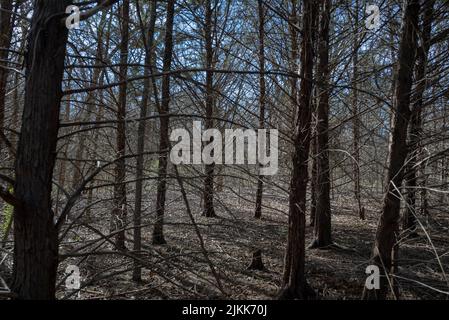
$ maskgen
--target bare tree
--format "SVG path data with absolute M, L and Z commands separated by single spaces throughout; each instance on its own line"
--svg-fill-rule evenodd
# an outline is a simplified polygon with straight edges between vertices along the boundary
M 120 27 L 121 31 L 120 52 L 120 60 L 119 77 L 121 84 L 119 88 L 119 93 L 117 117 L 117 158 L 120 159 L 116 162 L 115 175 L 115 182 L 114 189 L 115 207 L 113 211 L 113 230 L 118 231 L 116 238 L 116 248 L 123 251 L 126 247 L 125 242 L 125 231 L 127 211 L 127 200 L 126 185 L 125 181 L 126 177 L 126 161 L 125 157 L 126 151 L 126 126 L 125 121 L 126 117 L 127 95 L 127 86 L 128 56 L 129 34 L 129 13 L 130 7 L 129 0 L 124 0 L 121 6 L 121 12 Z
M 299 107 L 295 122 L 295 128 L 293 140 L 294 144 L 294 150 L 292 162 L 292 176 L 290 185 L 289 206 L 289 228 L 284 269 L 284 287 L 280 294 L 280 299 L 289 299 L 293 298 L 308 299 L 314 296 L 314 293 L 308 284 L 305 277 L 305 232 L 306 194 L 308 182 L 308 160 L 311 136 L 311 104 L 313 84 L 313 68 L 314 62 L 312 37 L 312 33 L 315 32 L 313 26 L 317 17 L 316 2 L 309 0 L 303 0 L 302 34 L 301 53 L 301 66 L 300 77 L 301 81 Z
M 413 237 L 417 236 L 416 229 L 417 225 L 416 218 L 416 189 L 418 186 L 418 178 L 417 174 L 418 160 L 422 155 L 422 151 L 420 147 L 422 136 L 422 120 L 423 98 L 424 92 L 427 86 L 427 67 L 428 55 L 430 47 L 430 41 L 432 26 L 433 15 L 435 0 L 425 1 L 423 8 L 423 17 L 419 49 L 417 53 L 417 59 L 418 61 L 415 72 L 415 79 L 416 83 L 415 94 L 413 98 L 412 112 L 408 134 L 409 146 L 409 158 L 407 162 L 406 178 L 407 198 L 407 204 L 403 219 L 403 229 L 409 231 L 409 235 Z
M 213 10 L 211 0 L 205 0 L 205 21 L 204 25 L 205 43 L 205 57 L 206 79 L 206 83 L 205 88 L 206 92 L 205 107 L 206 113 L 205 126 L 206 130 L 213 129 L 214 127 L 214 121 L 213 117 L 214 113 L 214 74 L 212 70 L 214 65 L 213 34 L 212 28 L 213 22 Z M 216 215 L 213 202 L 214 196 L 214 179 L 215 163 L 205 165 L 204 196 L 204 206 L 203 215 L 207 217 L 215 217 Z M 213 141 L 211 136 L 209 143 Z
M 168 118 L 170 102 L 170 75 L 168 74 L 171 69 L 173 50 L 173 32 L 174 16 L 175 0 L 168 0 L 167 5 L 167 14 L 165 28 L 165 45 L 163 61 L 163 72 L 165 73 L 162 78 L 162 92 L 161 107 L 159 111 L 160 115 L 160 130 L 159 153 L 158 180 L 156 210 L 156 220 L 153 233 L 153 244 L 157 244 L 161 245 L 166 243 L 163 232 L 163 221 L 165 209 L 167 182 L 167 173 L 169 146 L 169 118 Z
M 326 247 L 332 244 L 331 225 L 330 188 L 329 147 L 329 79 L 330 75 L 329 68 L 329 27 L 331 16 L 331 0 L 322 0 L 320 4 L 320 20 L 318 52 L 318 56 L 319 60 L 317 69 L 318 95 L 317 124 L 316 134 L 317 148 L 316 152 L 317 164 L 316 169 L 317 173 L 316 190 L 316 206 L 314 230 L 314 239 L 311 245 L 312 248 L 319 248 Z
M 258 0 L 258 10 L 259 32 L 259 69 L 260 73 L 259 78 L 259 86 L 260 90 L 259 103 L 259 128 L 264 130 L 265 126 L 265 120 L 266 98 L 265 69 L 265 45 L 264 41 L 265 33 L 264 27 L 265 23 L 265 12 L 262 1 Z M 256 201 L 255 218 L 260 220 L 262 213 L 262 207 L 263 185 L 263 176 L 259 174 L 256 195 Z
M 358 0 L 355 1 L 354 26 L 354 38 L 352 60 L 353 67 L 352 84 L 352 110 L 353 122 L 352 126 L 353 130 L 353 151 L 354 163 L 353 167 L 354 177 L 354 192 L 358 206 L 359 216 L 363 221 L 364 217 L 364 210 L 361 203 L 361 188 L 360 183 L 361 179 L 360 174 L 360 121 L 359 108 L 358 75 L 359 71 L 358 67 L 359 63 L 359 45 L 360 47 L 359 38 L 359 12 L 360 8 Z
M 411 115 L 410 106 L 413 72 L 416 56 L 417 35 L 420 7 L 419 0 L 408 0 L 405 8 L 398 59 L 398 67 L 394 101 L 394 123 L 389 154 L 389 161 L 387 177 L 387 189 L 384 197 L 382 212 L 377 230 L 373 253 L 373 260 L 382 272 L 381 286 L 380 290 L 365 290 L 364 298 L 385 298 L 389 288 L 393 288 L 391 274 L 397 266 L 398 240 L 401 195 L 400 189 L 404 175 L 404 166 L 407 155 L 407 147 L 406 143 L 408 123 Z
M 58 235 L 54 223 L 54 214 L 51 207 L 51 194 L 60 107 L 62 92 L 61 86 L 63 74 L 68 31 L 58 18 L 71 1 L 52 0 L 54 1 L 36 1 L 33 10 L 32 27 L 30 32 L 26 60 L 26 73 L 25 96 L 21 130 L 16 163 L 16 179 L 14 187 L 14 202 L 14 269 L 12 290 L 20 299 L 54 299 L 56 276 L 58 261 Z
M 144 74 L 147 79 L 145 80 L 143 88 L 143 93 L 140 110 L 140 118 L 143 119 L 147 117 L 150 98 L 150 92 L 153 82 L 149 74 L 154 71 L 152 67 L 154 59 L 154 40 L 155 26 L 157 15 L 157 1 L 153 1 L 150 5 L 150 16 L 147 28 L 143 27 L 143 21 L 139 21 L 142 23 L 143 38 L 145 46 L 145 67 Z M 136 164 L 136 186 L 135 197 L 134 220 L 134 241 L 133 248 L 136 253 L 141 251 L 141 228 L 142 221 L 141 217 L 142 207 L 143 179 L 145 141 L 146 125 L 146 121 L 140 121 L 138 127 L 138 140 Z M 141 281 L 141 267 L 138 261 L 134 260 L 133 281 Z M 136 10 L 138 10 L 139 19 L 141 20 L 141 16 L 140 7 Z
M 258 27 L 259 35 L 259 69 L 260 73 L 259 78 L 259 88 L 260 92 L 259 101 L 259 128 L 264 130 L 265 126 L 266 91 L 265 76 L 265 47 L 264 42 L 265 32 L 264 28 L 265 24 L 265 12 L 262 0 L 258 0 L 258 17 L 259 29 Z M 261 219 L 262 213 L 263 182 L 263 176 L 259 174 L 256 193 L 256 200 L 255 219 Z M 253 257 L 249 269 L 258 270 L 263 270 L 265 269 L 262 258 L 262 249 L 256 249 L 253 253 Z

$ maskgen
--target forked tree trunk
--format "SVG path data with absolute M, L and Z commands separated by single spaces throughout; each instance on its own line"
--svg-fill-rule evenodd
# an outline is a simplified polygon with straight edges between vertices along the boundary
M 317 113 L 317 151 L 317 156 L 316 205 L 314 232 L 314 239 L 311 245 L 312 248 L 319 248 L 326 247 L 332 244 L 331 225 L 330 188 L 329 159 L 329 139 L 328 135 L 329 125 L 329 33 L 329 27 L 331 16 L 331 0 L 321 0 L 320 24 L 318 54 L 319 55 L 318 72 L 318 100 L 319 98 Z
M 169 119 L 168 117 L 170 101 L 170 75 L 166 74 L 162 77 L 162 96 L 160 112 L 160 130 L 159 153 L 158 180 L 157 194 L 156 211 L 156 219 L 153 232 L 153 244 L 164 244 L 166 243 L 163 232 L 163 221 L 165 210 L 166 193 L 167 183 L 167 173 L 169 146 Z M 163 63 L 163 72 L 168 73 L 171 68 L 173 49 L 173 32 L 174 16 L 175 0 L 168 0 L 167 5 L 167 11 L 165 35 L 165 45 Z
M 301 58 L 301 64 L 300 79 L 301 79 L 299 108 L 295 122 L 295 130 L 293 138 L 294 148 L 292 163 L 293 171 L 290 185 L 289 208 L 289 227 L 284 269 L 284 285 L 280 295 L 280 299 L 309 299 L 313 297 L 314 293 L 307 283 L 305 275 L 305 234 L 306 194 L 308 182 L 308 161 L 311 136 L 311 102 L 313 86 L 313 67 L 314 63 L 313 52 L 312 33 L 315 31 L 313 27 L 317 15 L 316 2 L 312 0 L 303 0 L 303 8 Z
M 421 32 L 421 45 L 417 53 L 418 55 L 417 59 L 418 61 L 415 72 L 416 86 L 410 126 L 408 134 L 409 144 L 409 160 L 407 164 L 406 182 L 407 196 L 407 204 L 403 219 L 403 229 L 408 231 L 408 234 L 412 237 L 417 236 L 416 230 L 417 226 L 416 216 L 417 212 L 416 207 L 416 191 L 418 186 L 417 165 L 421 152 L 420 145 L 422 137 L 422 118 L 423 98 L 424 92 L 427 86 L 427 79 L 426 81 L 428 53 L 430 46 L 429 39 L 430 41 L 434 6 L 435 0 L 429 0 L 425 2 L 423 9 L 423 24 Z
M 54 299 L 56 276 L 58 261 L 58 238 L 53 219 L 51 195 L 53 172 L 55 162 L 58 127 L 62 90 L 61 86 L 65 60 L 68 31 L 60 19 L 60 15 L 71 2 L 67 0 L 35 1 L 27 51 L 26 62 L 25 96 L 21 132 L 18 147 L 16 166 L 15 196 L 19 204 L 15 206 L 14 219 L 14 265 L 12 290 L 21 299 Z
M 126 127 L 125 123 L 126 115 L 127 91 L 127 73 L 129 33 L 129 11 L 130 7 L 129 0 L 124 0 L 121 7 L 120 23 L 121 31 L 120 56 L 120 62 L 119 79 L 123 82 L 120 86 L 119 91 L 119 98 L 117 116 L 117 158 L 119 159 L 116 164 L 115 173 L 114 198 L 115 200 L 113 212 L 113 230 L 118 232 L 116 236 L 115 245 L 118 250 L 122 250 L 126 249 L 125 240 L 125 231 L 127 215 L 127 202 L 126 185 L 125 181 L 126 177 L 126 162 L 125 158 L 126 150 Z
M 403 18 L 403 22 L 398 59 L 399 64 L 393 105 L 395 114 L 391 145 L 390 146 L 386 193 L 384 197 L 382 213 L 377 231 L 373 253 L 373 261 L 379 268 L 381 272 L 380 290 L 364 290 L 364 298 L 384 299 L 390 287 L 394 287 L 390 275 L 397 267 L 398 241 L 400 210 L 400 189 L 404 174 L 403 170 L 407 152 L 407 147 L 406 143 L 408 123 L 411 115 L 409 108 L 413 77 L 413 72 L 416 56 L 417 35 L 420 6 L 419 0 L 408 0 Z

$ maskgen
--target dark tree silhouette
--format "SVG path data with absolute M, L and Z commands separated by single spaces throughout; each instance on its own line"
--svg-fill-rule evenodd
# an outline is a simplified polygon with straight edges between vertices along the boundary
M 26 73 L 25 96 L 21 130 L 17 153 L 16 170 L 16 180 L 14 188 L 14 195 L 17 200 L 14 212 L 14 269 L 12 291 L 21 299 L 54 299 L 56 276 L 58 261 L 58 236 L 54 221 L 51 197 L 53 171 L 55 163 L 59 116 L 62 93 L 61 86 L 64 68 L 68 30 L 61 21 L 60 15 L 71 2 L 63 0 L 51 0 L 47 1 L 35 1 L 31 31 L 29 37 L 26 60 Z

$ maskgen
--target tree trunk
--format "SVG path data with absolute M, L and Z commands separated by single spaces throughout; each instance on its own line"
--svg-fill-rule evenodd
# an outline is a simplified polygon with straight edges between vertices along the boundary
M 0 134 L 4 134 L 5 116 L 6 89 L 7 85 L 7 81 L 9 70 L 7 67 L 8 55 L 11 42 L 12 32 L 13 27 L 14 23 L 14 17 L 12 20 L 13 0 L 1 0 L 0 23 L 0 89 Z M 0 155 L 2 151 L 2 143 L 0 139 Z
M 120 19 L 121 32 L 120 55 L 120 62 L 119 79 L 124 83 L 120 85 L 119 92 L 119 97 L 117 117 L 117 158 L 119 158 L 116 164 L 115 173 L 114 197 L 115 201 L 113 213 L 113 223 L 114 231 L 119 231 L 116 236 L 115 246 L 118 250 L 122 250 L 126 249 L 125 240 L 125 232 L 127 212 L 127 202 L 126 185 L 125 181 L 126 177 L 126 161 L 124 157 L 126 153 L 126 127 L 125 123 L 126 115 L 127 91 L 127 73 L 129 34 L 129 0 L 124 0 L 122 4 Z
M 136 166 L 136 181 L 135 204 L 134 215 L 133 219 L 134 225 L 134 244 L 133 249 L 136 255 L 141 251 L 141 220 L 142 202 L 143 180 L 144 159 L 145 143 L 146 121 L 140 121 L 138 128 L 138 140 Z M 156 17 L 157 1 L 153 1 L 151 4 L 149 25 L 147 30 L 142 25 L 142 29 L 148 38 L 145 41 L 145 47 L 146 51 L 145 56 L 145 66 L 153 66 L 154 48 L 154 36 Z M 144 74 L 146 78 L 143 89 L 143 94 L 141 103 L 140 114 L 141 119 L 147 117 L 148 112 L 149 96 L 153 79 L 148 79 L 153 68 L 151 67 L 145 67 Z M 141 268 L 139 263 L 135 259 L 134 263 L 133 276 L 133 281 L 141 281 Z M 139 11 L 139 18 L 141 17 Z
M 300 80 L 301 78 L 299 109 L 295 121 L 295 130 L 293 138 L 294 148 L 292 163 L 293 168 L 290 186 L 289 207 L 289 227 L 284 270 L 284 287 L 280 294 L 280 299 L 308 299 L 313 297 L 314 293 L 307 283 L 305 276 L 305 229 L 306 195 L 308 180 L 308 159 L 310 146 L 311 124 L 311 103 L 313 84 L 313 66 L 314 62 L 313 51 L 312 34 L 314 31 L 313 25 L 316 18 L 316 3 L 312 0 L 303 0 L 303 8 L 301 58 L 301 63 Z
M 317 143 L 316 128 L 311 130 L 314 132 L 312 133 L 311 144 L 311 154 L 313 158 L 312 160 L 311 177 L 311 193 L 310 214 L 310 226 L 315 227 L 316 214 L 317 194 L 317 163 L 318 165 L 317 156 Z M 317 108 L 314 107 L 315 113 Z
M 298 68 L 299 58 L 298 31 L 296 28 L 291 25 L 297 26 L 299 25 L 298 12 L 298 7 L 297 0 L 290 0 L 292 6 L 289 19 L 291 23 L 289 27 L 290 45 L 291 45 L 290 52 L 290 70 L 295 73 L 299 72 L 299 66 Z M 290 77 L 290 98 L 292 106 L 292 131 L 294 130 L 296 115 L 298 108 L 298 81 L 297 77 Z
M 214 128 L 214 122 L 213 118 L 214 108 L 214 94 L 213 73 L 212 71 L 214 54 L 213 49 L 212 19 L 213 13 L 212 5 L 210 0 L 206 0 L 205 5 L 205 41 L 206 69 L 206 97 L 205 105 L 206 113 L 205 128 L 206 130 Z M 206 217 L 214 217 L 216 216 L 213 203 L 214 195 L 214 190 L 213 186 L 214 182 L 214 176 L 215 164 L 207 164 L 205 167 L 204 196 L 204 206 L 203 215 Z M 212 143 L 212 136 L 211 139 L 208 143 Z
M 62 91 L 61 85 L 63 74 L 68 31 L 58 17 L 71 2 L 64 0 L 35 1 L 26 59 L 25 97 L 21 131 L 18 147 L 16 166 L 15 196 L 19 204 L 15 206 L 14 219 L 14 267 L 12 289 L 20 299 L 54 299 L 56 275 L 58 263 L 58 238 L 53 219 L 54 215 L 51 209 L 51 196 L 53 172 L 55 162 L 60 106 Z
M 353 163 L 354 177 L 354 194 L 357 202 L 358 214 L 361 220 L 365 220 L 364 211 L 361 204 L 360 169 L 360 152 L 359 148 L 360 134 L 360 124 L 358 104 L 359 103 L 358 94 L 358 66 L 359 60 L 358 56 L 359 46 L 359 35 L 358 37 L 359 29 L 359 2 L 356 0 L 355 5 L 354 41 L 353 56 L 353 67 L 352 90 L 353 135 L 353 157 L 354 165 Z
M 161 117 L 160 122 L 159 160 L 158 175 L 157 200 L 156 205 L 156 219 L 153 234 L 153 244 L 164 244 L 166 243 L 163 232 L 163 221 L 165 209 L 167 178 L 167 171 L 169 147 L 169 119 L 168 117 L 170 101 L 170 75 L 166 74 L 162 77 L 162 96 L 160 112 Z M 165 36 L 165 45 L 163 63 L 163 72 L 168 73 L 171 68 L 173 49 L 173 34 L 174 14 L 175 0 L 168 0 L 167 5 L 167 12 Z
M 258 249 L 253 252 L 253 254 L 251 264 L 249 265 L 247 269 L 250 270 L 264 271 L 266 269 L 263 263 L 262 256 L 262 250 L 260 249 Z
M 289 24 L 290 42 L 290 68 L 293 73 L 299 72 L 298 65 L 299 54 L 298 35 L 297 29 L 293 27 L 299 25 L 299 21 L 297 13 L 298 7 L 297 0 L 291 0 L 291 10 L 290 14 L 289 19 L 293 25 Z M 290 99 L 291 101 L 293 114 L 292 119 L 292 132 L 296 131 L 295 130 L 296 122 L 296 116 L 299 108 L 298 103 L 298 81 L 296 77 L 290 77 L 290 87 L 291 85 Z M 289 281 L 290 271 L 291 262 L 290 261 L 291 255 L 287 253 L 289 253 L 289 242 L 287 242 L 286 254 L 284 264 L 284 275 L 283 282 L 286 283 Z
M 316 212 L 314 234 L 315 237 L 312 243 L 311 247 L 316 248 L 326 247 L 332 244 L 331 227 L 330 187 L 329 162 L 329 139 L 328 135 L 329 125 L 329 33 L 329 25 L 331 17 L 331 0 L 322 0 L 321 5 L 321 12 L 319 38 L 319 47 L 318 52 L 319 56 L 318 73 L 318 93 L 319 99 L 317 113 L 317 173 L 316 189 L 317 193 L 316 198 Z
M 407 204 L 403 219 L 403 229 L 408 231 L 409 235 L 413 237 L 417 236 L 416 229 L 417 225 L 416 216 L 416 192 L 418 185 L 417 166 L 418 158 L 421 154 L 420 148 L 420 144 L 422 137 L 422 117 L 423 97 L 427 84 L 426 78 L 428 54 L 430 46 L 429 42 L 431 33 L 433 14 L 435 0 L 430 0 L 425 2 L 423 9 L 423 22 L 421 44 L 420 48 L 417 53 L 417 58 L 418 62 L 415 70 L 416 86 L 414 100 L 412 107 L 412 111 L 410 127 L 408 134 L 409 144 L 409 160 L 407 164 L 406 182 L 407 196 Z
M 264 36 L 265 14 L 262 1 L 258 0 L 259 32 L 259 69 L 260 73 L 259 78 L 259 86 L 260 90 L 259 103 L 259 128 L 264 130 L 265 126 L 265 120 L 266 98 L 266 93 L 265 74 L 264 76 L 265 68 L 265 53 Z M 256 199 L 255 218 L 260 219 L 262 215 L 262 207 L 263 185 L 263 176 L 259 174 L 256 195 Z
M 264 130 L 265 124 L 266 89 L 265 84 L 265 57 L 264 36 L 265 14 L 262 0 L 258 0 L 259 39 L 259 72 L 260 70 L 259 81 L 260 92 L 259 101 L 260 106 L 259 109 L 259 128 Z M 262 213 L 263 180 L 263 176 L 259 174 L 257 186 L 256 197 L 255 219 L 261 219 Z M 265 270 L 262 258 L 262 249 L 256 248 L 253 252 L 252 261 L 248 269 L 253 270 Z
M 403 170 L 404 164 L 407 154 L 407 147 L 406 143 L 408 124 L 411 114 L 409 107 L 413 76 L 413 69 L 416 57 L 417 34 L 420 8 L 419 0 L 408 0 L 403 19 L 404 19 L 402 29 L 398 60 L 399 64 L 398 69 L 394 100 L 393 102 L 395 114 L 391 145 L 390 146 L 388 171 L 387 176 L 387 189 L 384 197 L 382 213 L 376 235 L 375 244 L 373 252 L 373 261 L 378 266 L 381 271 L 381 286 L 379 290 L 365 290 L 364 294 L 364 298 L 371 298 L 384 299 L 392 282 L 390 277 L 390 273 L 394 272 L 398 248 L 397 237 L 399 232 L 400 200 L 401 196 L 399 190 L 401 186 L 404 174 Z

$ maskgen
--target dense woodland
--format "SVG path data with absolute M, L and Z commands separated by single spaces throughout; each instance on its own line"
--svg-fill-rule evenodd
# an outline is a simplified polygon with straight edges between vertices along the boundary
M 0 0 L 0 299 L 447 299 L 449 293 L 449 17 L 448 0 L 100 0 Z M 261 164 L 239 163 L 174 164 L 170 159 L 172 130 L 183 128 L 190 132 L 194 121 L 206 129 L 278 130 L 278 172 L 274 175 L 261 175 Z M 380 268 L 380 286 L 370 289 L 365 286 L 368 265 Z M 80 278 L 80 286 L 71 288 L 65 284 L 76 272 Z M 202 148 L 215 137 L 203 138 Z

